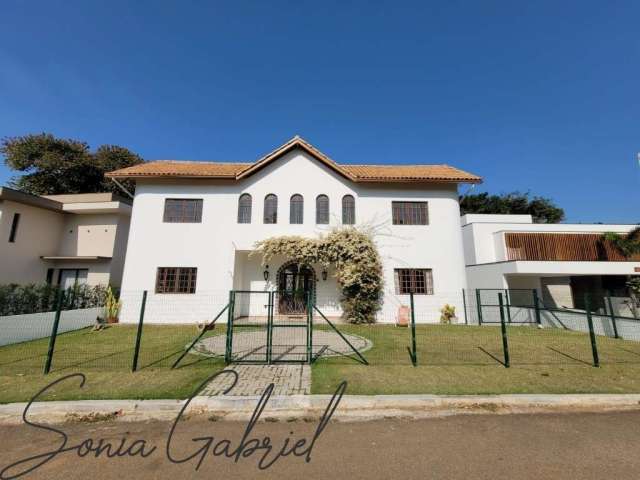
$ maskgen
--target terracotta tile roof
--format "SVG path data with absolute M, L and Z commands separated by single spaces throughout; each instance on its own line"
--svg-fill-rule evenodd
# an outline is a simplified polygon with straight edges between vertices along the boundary
M 119 178 L 152 177 L 199 177 L 222 178 L 236 178 L 237 174 L 244 170 L 252 164 L 248 163 L 234 163 L 212 162 L 187 161 L 160 160 L 156 161 L 148 162 L 114 171 L 107 174 L 108 177 Z
M 350 180 L 356 182 L 434 182 L 457 183 L 482 183 L 481 177 L 466 172 L 447 165 L 342 165 L 335 162 L 310 144 L 299 137 L 295 137 L 254 163 L 233 163 L 211 162 L 177 161 L 154 161 L 118 170 L 108 173 L 106 177 L 117 178 L 163 177 L 174 178 L 211 178 L 239 180 L 256 172 L 283 155 L 296 148 L 302 149 L 328 167 Z
M 342 165 L 340 167 L 356 179 L 354 180 L 363 182 L 370 181 L 376 182 L 381 181 L 425 181 L 429 180 L 436 181 L 463 182 L 477 183 L 481 182 L 481 178 L 477 176 L 456 168 L 446 165 Z

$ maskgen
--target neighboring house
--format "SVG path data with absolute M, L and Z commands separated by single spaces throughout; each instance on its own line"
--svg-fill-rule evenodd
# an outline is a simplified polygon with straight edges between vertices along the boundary
M 296 235 L 315 238 L 335 226 L 354 225 L 374 228 L 380 234 L 376 239 L 383 262 L 385 287 L 384 304 L 377 320 L 394 322 L 400 305 L 408 305 L 410 289 L 415 292 L 416 303 L 426 314 L 419 321 L 438 321 L 440 308 L 447 302 L 463 309 L 462 292 L 466 285 L 457 184 L 482 182 L 479 177 L 446 165 L 339 165 L 298 136 L 254 163 L 231 163 L 155 161 L 115 171 L 106 175 L 115 179 L 135 179 L 136 189 L 122 290 L 128 292 L 149 291 L 148 321 L 165 322 L 210 321 L 217 307 L 224 305 L 231 289 L 247 291 L 288 290 L 297 285 L 314 293 L 321 308 L 330 315 L 340 315 L 338 286 L 331 270 L 324 272 L 320 265 L 298 266 L 286 257 L 262 266 L 259 256 L 250 256 L 257 241 L 275 236 Z M 251 303 L 238 306 L 248 313 L 264 311 L 266 297 L 257 295 L 244 301 Z M 305 308 L 284 298 L 274 307 L 281 313 L 300 314 Z M 137 308 L 128 309 L 125 299 L 121 321 L 137 321 Z
M 110 193 L 38 196 L 31 195 L 5 187 L 0 187 L 0 258 L 2 265 L 0 269 L 0 284 L 15 283 L 47 283 L 68 287 L 78 284 L 120 286 L 127 243 L 131 206 L 129 201 Z
M 484 288 L 537 289 L 544 305 L 553 308 L 569 308 L 584 309 L 585 293 L 590 294 L 594 308 L 605 308 L 603 297 L 607 295 L 619 298 L 628 297 L 628 289 L 625 285 L 631 275 L 640 275 L 640 255 L 627 259 L 614 248 L 602 240 L 602 233 L 607 232 L 628 233 L 638 225 L 572 224 L 534 224 L 530 215 L 494 215 L 468 214 L 461 217 L 468 285 L 470 289 Z M 617 309 L 622 314 L 630 315 L 620 305 Z

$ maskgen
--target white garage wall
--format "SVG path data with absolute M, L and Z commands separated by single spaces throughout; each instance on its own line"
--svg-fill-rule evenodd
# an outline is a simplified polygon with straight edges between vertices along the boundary
M 8 345 L 48 337 L 51 335 L 56 312 L 44 312 L 42 313 L 20 315 L 4 316 L 0 317 L 0 346 Z M 101 315 L 102 308 L 98 308 L 81 309 L 62 311 L 58 328 L 58 334 L 88 327 L 95 324 L 97 316 Z

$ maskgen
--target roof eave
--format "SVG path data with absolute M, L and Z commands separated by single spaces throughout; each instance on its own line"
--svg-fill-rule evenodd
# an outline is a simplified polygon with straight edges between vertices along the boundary
M 461 183 L 472 184 L 479 184 L 483 183 L 483 179 L 456 179 L 416 178 L 415 179 L 409 178 L 388 178 L 384 179 L 374 178 L 358 178 L 353 181 L 359 183 L 452 183 L 457 184 Z
M 117 174 L 109 173 L 104 175 L 108 178 L 125 179 L 165 178 L 176 179 L 176 178 L 195 179 L 225 179 L 236 180 L 236 175 L 201 175 L 179 174 L 167 174 L 163 173 L 159 174 Z

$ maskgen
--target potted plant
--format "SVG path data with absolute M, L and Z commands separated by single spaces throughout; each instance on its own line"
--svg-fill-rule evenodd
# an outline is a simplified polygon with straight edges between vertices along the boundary
M 121 306 L 121 302 L 117 299 L 112 290 L 110 286 L 109 286 L 106 293 L 105 304 L 104 311 L 105 309 L 105 319 L 108 324 L 118 323 L 118 317 Z
M 398 307 L 398 313 L 396 323 L 397 326 L 404 327 L 408 327 L 409 323 L 409 319 L 410 311 L 409 307 L 404 305 L 402 305 Z
M 443 308 L 440 310 L 441 314 L 440 321 L 441 324 L 446 324 L 457 323 L 457 318 L 455 312 L 455 306 L 450 305 L 446 303 Z

